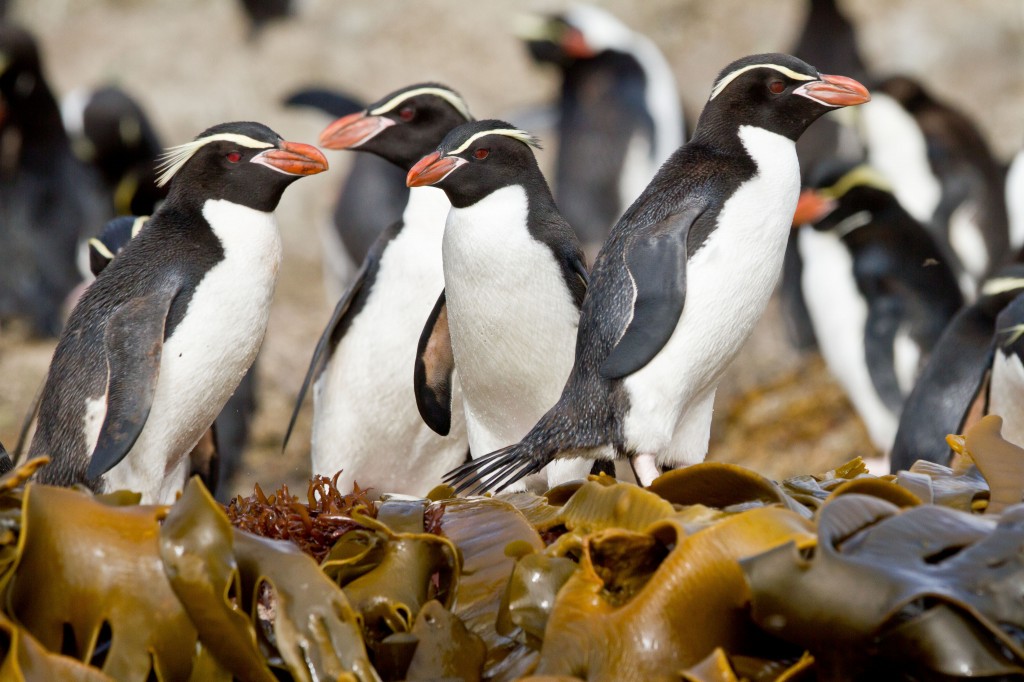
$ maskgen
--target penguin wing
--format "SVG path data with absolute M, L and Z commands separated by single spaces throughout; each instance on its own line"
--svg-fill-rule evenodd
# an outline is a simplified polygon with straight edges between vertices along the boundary
M 895 359 L 896 336 L 901 324 L 903 307 L 895 296 L 877 296 L 870 300 L 864 332 L 865 353 L 869 375 L 877 393 L 883 402 L 893 413 L 899 414 L 904 398 L 900 388 L 896 372 Z
M 334 117 L 340 117 L 360 111 L 364 109 L 364 105 L 354 97 L 342 92 L 318 87 L 310 87 L 295 92 L 288 96 L 282 103 L 288 106 L 304 106 L 314 108 Z
M 355 299 L 366 284 L 368 272 L 376 260 L 372 251 L 365 259 L 354 280 L 340 298 L 334 309 L 332 315 L 318 341 L 302 384 L 298 394 L 282 445 L 282 451 L 286 448 L 297 419 L 301 407 L 310 385 L 322 370 L 329 356 L 327 352 L 337 329 L 344 323 Z
M 949 460 L 949 449 L 944 439 L 947 434 L 960 433 L 967 413 L 978 394 L 992 361 L 994 349 L 992 318 L 976 307 L 967 307 L 957 314 L 936 343 L 911 392 L 904 404 L 891 456 L 891 471 L 908 469 L 918 458 L 944 464 Z
M 449 329 L 445 293 L 443 289 L 425 325 L 418 344 L 414 373 L 414 387 L 417 407 L 421 416 L 426 424 L 439 435 L 446 436 L 450 432 L 452 395 L 452 376 L 454 368 L 454 360 Z
M 644 367 L 662 348 L 674 331 L 684 307 L 686 288 L 687 239 L 690 229 L 704 210 L 704 205 L 690 204 L 680 212 L 674 214 L 639 233 L 626 243 L 624 257 L 626 268 L 633 284 L 635 295 L 632 307 L 632 317 L 623 334 L 601 367 L 601 375 L 608 379 L 618 379 L 629 375 Z
M 120 306 L 107 321 L 104 334 L 104 348 L 108 372 L 106 414 L 87 471 L 87 477 L 94 479 L 108 472 L 126 456 L 140 435 L 147 420 L 156 390 L 163 344 L 166 319 L 172 302 L 180 290 L 180 286 L 170 286 L 149 294 L 132 299 Z

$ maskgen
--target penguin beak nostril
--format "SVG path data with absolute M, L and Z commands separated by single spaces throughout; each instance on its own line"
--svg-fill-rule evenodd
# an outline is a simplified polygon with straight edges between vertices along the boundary
M 316 147 L 307 144 L 282 141 L 278 149 L 270 149 L 255 156 L 252 161 L 269 167 L 280 172 L 291 175 L 313 175 L 327 170 L 329 166 L 325 157 Z
M 372 116 L 364 112 L 357 112 L 340 118 L 328 126 L 321 134 L 319 140 L 320 145 L 326 148 L 339 150 L 356 148 L 365 143 L 387 128 L 395 124 L 394 120 L 380 116 Z
M 856 105 L 868 102 L 871 98 L 867 88 L 857 81 L 851 78 L 835 75 L 820 74 L 820 80 L 809 82 L 795 90 L 793 94 L 798 94 L 828 106 L 841 107 Z
M 459 157 L 442 157 L 439 152 L 434 152 L 424 157 L 411 168 L 407 176 L 407 186 L 414 187 L 433 185 L 441 181 L 466 161 Z
M 792 222 L 794 228 L 807 224 L 812 224 L 821 220 L 836 208 L 836 201 L 826 197 L 814 190 L 808 189 L 801 192 Z

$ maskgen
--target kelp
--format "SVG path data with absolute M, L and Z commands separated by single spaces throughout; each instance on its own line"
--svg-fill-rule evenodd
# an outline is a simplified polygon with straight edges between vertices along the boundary
M 1019 605 L 1024 589 L 1024 505 L 1006 510 L 999 522 L 947 508 L 923 505 L 903 510 L 875 497 L 852 494 L 837 498 L 822 509 L 818 522 L 818 543 L 812 559 L 805 558 L 792 544 L 740 562 L 752 588 L 752 617 L 762 628 L 811 651 L 826 672 L 858 670 L 882 658 L 903 671 L 922 669 L 932 674 L 974 676 L 1024 674 L 1024 610 Z M 955 652 L 945 640 L 954 634 L 960 636 Z
M 0 679 L 10 682 L 50 682 L 57 680 L 72 682 L 114 682 L 114 679 L 96 668 L 85 664 L 73 658 L 49 651 L 25 630 L 19 627 L 0 614 L 0 650 L 8 652 L 0 665 Z

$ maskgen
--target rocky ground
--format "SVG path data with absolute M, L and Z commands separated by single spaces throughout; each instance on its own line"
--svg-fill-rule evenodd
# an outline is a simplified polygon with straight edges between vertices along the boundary
M 462 91 L 477 116 L 503 116 L 550 100 L 556 87 L 553 75 L 533 67 L 511 31 L 517 14 L 530 9 L 551 9 L 563 3 L 380 0 L 370 3 L 306 0 L 293 19 L 269 26 L 256 40 L 249 40 L 239 5 L 228 0 L 13 0 L 13 17 L 39 35 L 52 87 L 61 95 L 77 87 L 117 82 L 143 102 L 167 144 L 181 143 L 213 123 L 244 118 L 265 122 L 288 139 L 311 142 L 328 121 L 313 112 L 285 110 L 278 102 L 295 88 L 311 84 L 330 85 L 369 99 L 411 82 L 437 79 Z M 870 67 L 880 74 L 902 71 L 921 78 L 934 92 L 975 117 L 999 157 L 1006 159 L 1024 143 L 1024 3 L 1019 0 L 974 0 L 969 3 L 928 0 L 857 0 L 839 3 L 859 26 L 862 50 Z M 824 468 L 870 450 L 865 432 L 816 357 L 795 354 L 787 345 L 775 308 L 771 309 L 720 391 L 711 456 L 741 462 L 774 477 Z M 237 489 L 249 492 L 255 479 L 268 485 L 304 478 L 308 472 L 308 405 L 291 448 L 282 455 L 279 443 L 316 338 L 334 302 L 326 300 L 321 272 L 319 231 L 349 164 L 345 154 L 331 153 L 332 172 L 299 182 L 285 197 L 279 210 L 286 255 L 260 366 L 259 408 L 253 442 Z M 746 53 L 787 49 L 796 38 L 805 9 L 801 0 L 648 0 L 599 2 L 647 33 L 667 54 L 678 79 L 688 116 L 694 121 L 720 67 Z M 15 324 L 0 331 L 0 441 L 12 447 L 22 418 L 43 378 L 54 343 L 27 338 Z

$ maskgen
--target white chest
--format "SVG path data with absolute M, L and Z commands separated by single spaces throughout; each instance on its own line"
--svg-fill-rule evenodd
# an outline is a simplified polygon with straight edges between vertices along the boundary
M 558 398 L 573 362 L 578 315 L 559 265 L 550 249 L 530 235 L 527 229 L 527 198 L 521 186 L 501 188 L 471 207 L 450 210 L 443 241 L 444 272 L 451 338 L 457 371 L 461 380 L 471 449 L 480 455 L 520 439 Z
M 741 348 L 763 312 L 778 278 L 799 188 L 799 171 L 793 141 L 760 128 L 744 126 L 740 130 L 740 139 L 757 165 L 757 174 L 742 184 L 725 203 L 719 214 L 716 228 L 687 264 L 685 305 L 672 337 L 648 365 L 625 379 L 624 385 L 630 396 L 631 408 L 625 426 L 626 439 L 643 452 L 657 452 L 669 442 L 680 418 L 686 414 L 694 400 L 705 404 L 708 391 L 713 391 L 722 373 Z M 692 447 L 706 448 L 706 432 L 703 443 Z
M 105 476 L 107 489 L 126 487 L 144 492 L 144 501 L 170 501 L 182 484 L 187 455 L 202 434 L 208 428 L 255 359 L 265 333 L 281 257 L 280 237 L 273 214 L 250 209 L 227 201 L 208 201 L 202 212 L 221 243 L 225 256 L 200 279 L 181 321 L 163 347 L 157 390 L 146 426 L 129 455 Z

